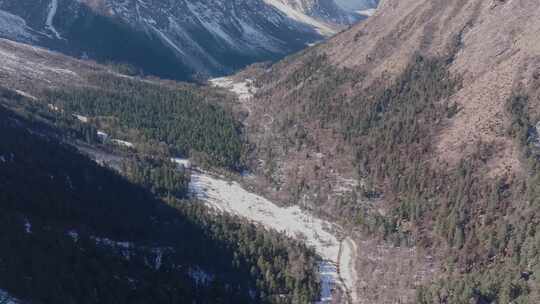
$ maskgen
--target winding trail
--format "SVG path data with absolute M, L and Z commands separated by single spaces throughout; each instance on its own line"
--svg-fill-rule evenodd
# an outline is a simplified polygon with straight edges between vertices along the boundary
M 338 277 L 340 282 L 343 287 L 345 294 L 347 298 L 347 303 L 352 304 L 351 292 L 346 283 L 341 273 L 341 263 L 343 252 L 343 240 L 340 240 L 340 246 L 338 255 L 337 260 L 338 261 L 337 266 L 337 271 Z
M 340 240 L 340 248 L 337 259 L 338 262 L 337 269 L 338 276 L 342 286 L 346 294 L 348 303 L 351 304 L 357 303 L 358 299 L 358 293 L 356 289 L 358 281 L 358 277 L 356 271 L 356 264 L 355 266 L 356 256 L 358 251 L 356 243 L 349 237 Z
M 58 0 L 51 0 L 51 2 L 48 7 L 49 9 L 46 21 L 46 27 L 54 34 L 57 39 L 62 39 L 61 35 L 60 34 L 56 29 L 53 24 L 54 18 L 56 14 L 58 7 Z

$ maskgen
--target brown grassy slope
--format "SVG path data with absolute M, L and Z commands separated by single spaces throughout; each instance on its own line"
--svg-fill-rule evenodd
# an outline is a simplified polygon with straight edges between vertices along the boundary
M 19 90 L 26 93 L 39 95 L 45 90 L 60 88 L 66 88 L 82 86 L 96 87 L 94 79 L 97 75 L 110 75 L 121 78 L 129 78 L 136 81 L 157 84 L 179 89 L 192 88 L 200 92 L 216 92 L 221 95 L 226 93 L 216 89 L 183 82 L 178 82 L 170 80 L 164 80 L 154 77 L 134 77 L 123 74 L 127 70 L 125 66 L 112 64 L 108 65 L 100 64 L 90 60 L 82 60 L 61 54 L 47 49 L 0 38 L 0 85 L 13 90 Z
M 311 75 L 291 87 L 291 77 L 306 67 L 306 62 L 316 54 L 325 54 L 333 67 L 353 70 L 352 78 L 341 80 L 330 89 L 328 103 L 333 103 L 335 99 L 346 99 L 377 83 L 389 83 L 406 68 L 414 54 L 419 53 L 429 57 L 443 57 L 454 48 L 458 50 L 450 69 L 452 75 L 463 77 L 463 86 L 448 102 L 458 104 L 460 111 L 439 132 L 433 144 L 437 151 L 431 156 L 453 164 L 475 151 L 475 143 L 481 141 L 493 143 L 500 147 L 490 162 L 492 176 L 500 175 L 507 171 L 520 172 L 517 149 L 502 131 L 509 122 L 503 106 L 513 90 L 520 84 L 526 86 L 539 66 L 540 44 L 538 37 L 540 30 L 540 8 L 536 0 L 504 1 L 461 0 L 457 1 L 427 0 L 387 0 L 382 2 L 379 11 L 366 22 L 359 24 L 324 43 L 276 64 L 265 76 L 259 77 L 261 88 L 254 104 L 255 109 L 250 121 L 252 137 L 258 148 L 257 157 L 267 160 L 269 155 L 277 160 L 272 171 L 266 163 L 259 167 L 260 171 L 272 176 L 272 180 L 284 199 L 296 191 L 298 181 L 321 179 L 326 180 L 315 188 L 336 188 L 340 178 L 357 178 L 352 165 L 351 149 L 334 127 L 322 124 L 319 118 L 306 116 L 306 107 L 314 88 L 328 85 L 312 79 L 324 77 L 325 69 L 316 69 L 306 73 Z M 305 143 L 294 143 L 299 137 L 306 138 Z M 269 116 L 275 121 L 269 129 Z M 293 145 L 296 149 L 282 149 Z
M 258 183 L 263 186 L 269 184 L 274 186 L 273 194 L 282 201 L 297 203 L 339 220 L 353 222 L 358 211 L 366 206 L 373 212 L 396 221 L 400 232 L 417 231 L 425 243 L 441 246 L 439 252 L 451 252 L 459 256 L 459 249 L 450 249 L 462 230 L 465 236 L 465 254 L 461 262 L 469 271 L 487 258 L 490 245 L 485 242 L 487 235 L 513 219 L 519 222 L 525 199 L 512 187 L 515 196 L 503 199 L 492 217 L 486 221 L 486 202 L 499 180 L 506 186 L 525 177 L 526 165 L 523 161 L 522 147 L 508 132 L 512 120 L 507 108 L 509 97 L 518 90 L 531 94 L 529 109 L 533 118 L 540 117 L 540 99 L 534 85 L 540 78 L 540 7 L 537 0 L 454 0 L 385 0 L 375 16 L 321 44 L 284 60 L 263 72 L 253 73 L 260 88 L 252 104 L 248 133 L 255 146 L 253 164 L 259 174 Z M 430 122 L 421 121 L 426 115 L 417 115 L 426 136 L 419 152 L 414 145 L 396 145 L 404 149 L 401 154 L 390 152 L 382 142 L 367 144 L 369 137 L 347 138 L 342 129 L 348 113 L 370 111 L 371 96 L 376 94 L 374 88 L 390 87 L 405 71 L 418 53 L 428 58 L 448 58 L 450 77 L 462 80 L 456 91 L 444 100 L 431 100 L 434 105 L 446 104 L 457 106 L 457 114 L 435 116 L 438 120 Z M 393 177 L 383 176 L 377 180 L 377 190 L 385 190 L 378 199 L 368 200 L 349 195 L 343 190 L 360 189 L 369 180 L 363 178 L 362 166 L 357 163 L 356 151 L 367 151 L 361 146 L 367 146 L 372 159 L 380 159 L 377 154 L 401 155 L 410 158 L 411 164 L 419 167 L 419 175 L 398 174 Z M 433 209 L 416 226 L 396 216 L 398 206 L 408 199 L 394 189 L 422 177 L 426 182 L 416 184 L 421 195 L 432 196 Z M 462 216 L 466 218 L 456 231 L 444 231 L 444 225 Z M 455 173 L 464 160 L 471 169 L 466 178 L 461 179 Z M 373 166 L 407 165 L 406 159 Z M 434 241 L 438 232 L 449 241 Z M 501 251 L 501 259 L 511 251 L 508 247 Z M 471 195 L 461 197 L 456 188 Z M 454 201 L 454 194 L 458 194 L 459 204 Z M 432 178 L 425 178 L 424 174 L 433 174 Z M 443 228 L 434 228 L 435 222 Z
M 53 52 L 48 51 L 44 49 L 3 39 L 0 39 L 0 84 L 10 88 L 34 93 L 41 88 L 48 87 L 58 87 L 66 84 L 73 85 L 79 85 L 85 82 L 85 74 L 101 71 L 107 70 L 91 62 L 86 62 L 78 60 Z

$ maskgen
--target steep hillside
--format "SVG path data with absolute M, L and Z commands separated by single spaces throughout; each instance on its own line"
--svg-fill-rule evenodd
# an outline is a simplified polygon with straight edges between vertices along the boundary
M 346 9 L 355 11 L 359 11 L 364 10 L 373 9 L 377 7 L 380 1 L 381 0 L 336 0 L 336 3 Z
M 382 2 L 374 16 L 316 47 L 290 57 L 268 68 L 248 71 L 238 76 L 236 82 L 248 77 L 254 97 L 243 102 L 241 107 L 248 115 L 244 123 L 255 146 L 251 166 L 259 178 L 254 182 L 261 190 L 285 203 L 299 204 L 362 230 L 362 236 L 379 236 L 399 247 L 414 246 L 420 261 L 422 256 L 435 257 L 435 272 L 415 275 L 409 286 L 399 283 L 404 277 L 388 275 L 374 278 L 362 292 L 365 302 L 395 301 L 398 296 L 415 302 L 406 292 L 387 292 L 383 285 L 396 284 L 407 290 L 420 290 L 416 301 L 452 303 L 474 302 L 483 303 L 521 301 L 533 303 L 538 299 L 538 251 L 540 244 L 536 228 L 540 213 L 536 191 L 537 166 L 536 127 L 539 105 L 540 46 L 536 38 L 540 32 L 540 9 L 535 1 L 458 1 L 388 0 Z M 399 270 L 385 268 L 388 273 Z
M 0 43 L 2 66 L 0 73 L 0 211 L 0 300 L 35 303 L 309 303 L 320 298 L 319 258 L 301 242 L 255 225 L 243 219 L 211 211 L 187 195 L 191 176 L 186 167 L 171 161 L 174 156 L 191 156 L 195 163 L 212 167 L 229 167 L 227 155 L 243 142 L 235 127 L 234 116 L 225 106 L 227 97 L 219 91 L 186 84 L 129 77 L 91 62 L 84 62 L 42 49 L 2 39 Z
M 322 39 L 359 20 L 361 16 L 338 6 L 332 1 L 293 1 L 267 0 L 247 1 L 243 0 L 227 1 L 215 0 L 179 1 L 101 0 L 97 1 L 53 0 L 48 1 L 18 0 L 1 0 L 0 11 L 4 20 L 0 21 L 0 36 L 47 47 L 78 57 L 95 59 L 103 62 L 112 61 L 131 64 L 145 73 L 168 78 L 184 80 L 228 73 L 255 62 L 274 60 L 304 48 L 309 44 Z
M 254 244 L 263 238 L 279 251 L 264 253 L 280 262 L 279 273 L 284 274 L 284 263 L 288 264 L 292 257 L 285 253 L 289 244 L 277 234 L 272 235 L 254 226 L 232 218 L 210 216 L 196 204 L 180 201 L 173 207 L 156 198 L 149 192 L 90 160 L 72 148 L 47 137 L 44 128 L 8 111 L 2 106 L 0 110 L 0 130 L 3 140 L 0 146 L 0 167 L 3 173 L 0 179 L 1 219 L 0 286 L 12 295 L 33 303 L 174 303 L 178 302 L 209 303 L 215 302 L 232 303 L 273 303 L 278 294 L 303 302 L 317 295 L 317 290 L 298 295 L 289 294 L 293 277 L 267 283 L 256 273 L 270 274 L 273 260 L 258 270 L 257 263 L 266 258 L 239 244 Z M 259 253 L 266 245 L 260 243 L 256 246 Z M 290 248 L 296 252 L 305 251 L 304 247 Z M 293 283 L 296 290 L 301 286 Z

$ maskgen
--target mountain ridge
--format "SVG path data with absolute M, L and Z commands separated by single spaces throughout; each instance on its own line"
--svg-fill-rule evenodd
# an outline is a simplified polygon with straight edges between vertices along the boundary
M 112 0 L 83 1 L 57 0 L 38 2 L 26 0 L 21 1 L 3 0 L 0 4 L 1 13 L 9 17 L 11 26 L 0 27 L 0 34 L 5 37 L 48 47 L 78 57 L 87 57 L 101 61 L 113 61 L 131 63 L 147 73 L 163 77 L 184 80 L 195 77 L 207 77 L 211 75 L 222 75 L 258 61 L 276 60 L 303 48 L 308 44 L 318 41 L 363 18 L 353 12 L 346 11 L 333 2 L 314 0 L 306 1 L 262 0 L 253 1 L 237 0 L 233 1 L 205 0 L 172 2 L 132 0 L 128 1 Z M 147 57 L 155 58 L 150 63 Z M 12 29 L 17 29 L 17 36 Z

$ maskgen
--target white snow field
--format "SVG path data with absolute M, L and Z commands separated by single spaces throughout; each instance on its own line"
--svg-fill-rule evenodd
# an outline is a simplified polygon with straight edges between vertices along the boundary
M 175 163 L 180 166 L 183 166 L 185 168 L 191 168 L 191 162 L 189 160 L 180 158 L 172 158 L 169 160 Z
M 338 227 L 326 221 L 314 217 L 297 206 L 291 207 L 281 207 L 258 195 L 245 190 L 239 183 L 228 181 L 220 177 L 214 176 L 208 173 L 192 172 L 190 191 L 193 196 L 203 201 L 209 206 L 220 212 L 236 215 L 248 219 L 265 227 L 305 241 L 307 245 L 312 246 L 323 259 L 319 266 L 322 286 L 321 301 L 318 303 L 329 303 L 332 299 L 332 291 L 342 281 L 345 286 L 341 286 L 350 296 L 354 302 L 356 293 L 352 292 L 355 286 L 356 276 L 354 269 L 354 260 L 356 246 L 353 241 L 347 238 L 341 243 L 336 235 L 328 230 L 340 230 Z M 337 265 L 340 265 L 341 270 L 339 275 Z

